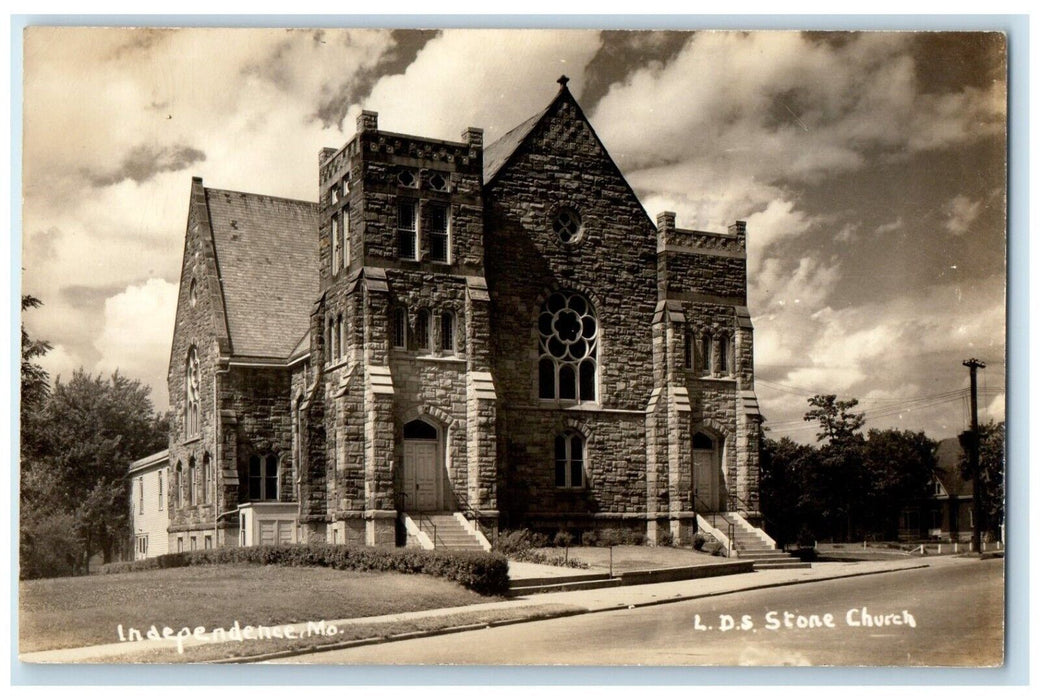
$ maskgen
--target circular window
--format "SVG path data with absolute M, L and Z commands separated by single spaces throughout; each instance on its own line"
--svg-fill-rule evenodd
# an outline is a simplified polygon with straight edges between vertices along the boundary
M 569 208 L 563 208 L 558 212 L 553 220 L 552 225 L 554 231 L 562 243 L 567 244 L 572 244 L 576 243 L 580 240 L 582 232 L 582 224 L 581 219 L 577 212 Z

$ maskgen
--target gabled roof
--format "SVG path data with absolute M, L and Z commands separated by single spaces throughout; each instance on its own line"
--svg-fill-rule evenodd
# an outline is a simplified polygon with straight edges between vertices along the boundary
M 310 310 L 319 290 L 318 265 L 317 205 L 310 202 L 216 189 L 206 188 L 205 192 L 232 349 L 235 356 L 287 359 L 309 327 Z
M 940 441 L 936 449 L 936 477 L 949 496 L 968 496 L 972 494 L 972 480 L 962 478 L 961 464 L 964 454 L 958 438 L 948 438 Z
M 561 86 L 556 96 L 545 108 L 505 134 L 484 150 L 483 185 L 488 186 L 503 171 L 516 154 L 522 150 L 524 145 L 543 123 L 556 113 L 556 106 L 564 100 L 572 104 L 578 117 L 587 125 L 593 137 L 607 159 L 650 225 L 656 229 L 656 223 L 646 212 L 637 195 L 604 145 L 578 102 L 567 87 L 568 79 L 564 75 L 558 81 Z
M 169 450 L 165 449 L 161 451 L 135 461 L 130 464 L 128 472 L 132 474 L 141 471 L 164 467 L 167 463 L 169 455 Z
M 535 127 L 555 102 L 554 99 L 547 107 L 531 117 L 505 134 L 489 146 L 484 149 L 483 174 L 483 181 L 485 185 L 494 178 L 527 136 Z

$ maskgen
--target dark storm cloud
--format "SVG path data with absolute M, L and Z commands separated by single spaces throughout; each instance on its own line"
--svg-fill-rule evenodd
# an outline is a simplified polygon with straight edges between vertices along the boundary
M 613 83 L 623 81 L 629 73 L 646 67 L 654 63 L 665 64 L 674 58 L 693 34 L 689 32 L 667 31 L 641 32 L 630 31 L 604 31 L 600 33 L 601 47 L 586 67 L 586 80 L 581 102 L 590 110 L 608 90 Z
M 207 158 L 203 151 L 187 146 L 158 147 L 150 145 L 138 145 L 128 152 L 118 167 L 106 172 L 89 172 L 85 174 L 93 185 L 101 187 L 117 184 L 128 179 L 140 184 L 149 180 L 159 173 L 180 171 Z
M 403 73 L 429 41 L 440 34 L 440 30 L 402 30 L 398 29 L 391 32 L 392 48 L 383 54 L 375 65 L 369 68 L 362 68 L 338 86 L 330 87 L 320 98 L 319 104 L 312 117 L 326 128 L 340 124 L 352 104 L 361 103 L 369 96 L 376 83 L 385 76 Z M 322 41 L 320 37 L 316 36 L 315 41 Z

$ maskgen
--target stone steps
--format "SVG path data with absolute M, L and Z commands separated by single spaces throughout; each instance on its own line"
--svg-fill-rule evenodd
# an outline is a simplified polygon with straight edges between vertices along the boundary
M 477 538 L 463 526 L 453 514 L 439 514 L 413 518 L 413 520 L 434 543 L 434 549 L 478 551 L 483 551 L 483 547 Z M 435 532 L 430 528 L 431 524 L 436 528 Z

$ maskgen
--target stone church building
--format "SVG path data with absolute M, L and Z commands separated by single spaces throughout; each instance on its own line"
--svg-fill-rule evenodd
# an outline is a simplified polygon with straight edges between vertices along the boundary
M 174 416 L 168 452 L 169 550 L 294 541 L 430 546 L 429 518 L 447 516 L 490 538 L 496 529 L 527 527 L 546 532 L 623 528 L 645 534 L 650 542 L 689 543 L 700 515 L 728 510 L 756 519 L 760 414 L 754 392 L 753 335 L 747 304 L 745 223 L 718 233 L 678 229 L 670 211 L 651 221 L 561 77 L 559 91 L 545 108 L 485 148 L 482 130 L 468 127 L 457 142 L 381 131 L 373 111 L 359 115 L 356 135 L 340 148 L 318 153 L 318 203 L 209 188 L 193 178 L 168 382 Z

